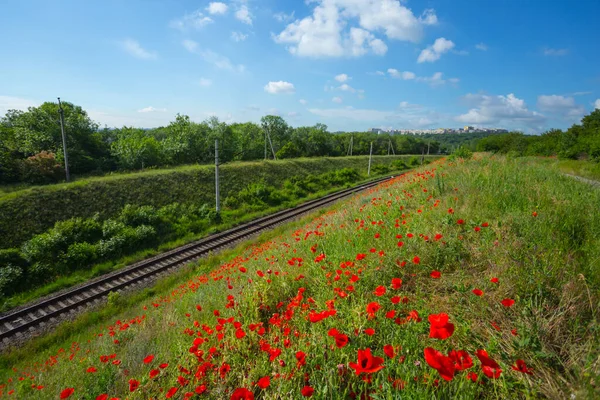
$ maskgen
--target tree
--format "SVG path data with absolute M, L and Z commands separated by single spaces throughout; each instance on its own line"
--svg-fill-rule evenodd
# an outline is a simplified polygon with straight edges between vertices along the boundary
M 261 118 L 261 123 L 263 130 L 267 131 L 270 137 L 275 153 L 280 149 L 288 142 L 290 135 L 290 128 L 283 118 L 279 116 L 269 115 Z M 268 151 L 270 151 L 270 144 L 268 144 Z
M 111 152 L 116 159 L 120 167 L 124 169 L 136 169 L 160 164 L 160 146 L 154 137 L 146 133 L 144 130 L 130 127 L 124 127 L 115 131 L 116 140 L 111 143 Z

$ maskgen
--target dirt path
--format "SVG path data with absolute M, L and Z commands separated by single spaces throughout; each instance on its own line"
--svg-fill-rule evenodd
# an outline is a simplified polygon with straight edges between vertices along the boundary
M 580 181 L 596 186 L 600 187 L 600 181 L 593 180 L 591 179 L 585 178 L 575 175 L 569 174 L 565 174 L 565 175 Z

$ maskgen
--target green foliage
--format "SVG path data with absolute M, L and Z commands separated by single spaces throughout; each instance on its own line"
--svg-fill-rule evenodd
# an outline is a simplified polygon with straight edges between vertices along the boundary
M 20 163 L 21 180 L 25 182 L 36 184 L 41 184 L 54 183 L 64 179 L 65 172 L 62 166 L 57 161 L 54 154 L 44 151 L 27 158 Z
M 464 146 L 461 146 L 453 152 L 450 157 L 450 159 L 461 159 L 468 160 L 472 158 L 473 156 L 473 152 L 468 148 Z

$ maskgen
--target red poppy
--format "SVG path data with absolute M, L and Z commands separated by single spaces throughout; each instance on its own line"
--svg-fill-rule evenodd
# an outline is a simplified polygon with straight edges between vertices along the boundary
M 140 383 L 139 381 L 134 379 L 130 379 L 129 382 L 129 391 L 132 392 L 136 390 L 140 385 Z
M 260 378 L 257 383 L 257 386 L 261 388 L 261 389 L 265 389 L 269 387 L 270 385 L 270 378 L 269 376 L 265 376 L 265 377 Z
M 66 399 L 70 397 L 74 392 L 75 391 L 74 388 L 65 388 L 60 394 L 60 399 Z
M 515 300 L 507 298 L 505 300 L 504 298 L 501 302 L 502 305 L 508 308 L 514 305 L 515 301 Z
M 219 370 L 219 374 L 221 378 L 225 378 L 226 375 L 231 369 L 230 365 L 223 363 Z
M 498 284 L 496 283 L 499 283 L 499 279 L 496 277 L 494 277 L 490 279 L 490 282 Z
M 381 306 L 379 303 L 375 302 L 370 302 L 366 307 L 366 311 L 368 315 L 369 318 L 374 318 L 375 314 L 381 307 Z
M 448 356 L 452 359 L 455 364 L 455 370 L 460 371 L 473 367 L 473 362 L 468 352 L 461 350 L 457 351 L 453 350 L 449 352 Z
M 522 360 L 521 359 L 517 359 L 516 361 L 516 365 L 510 367 L 513 369 L 513 370 L 527 374 L 531 375 L 533 374 L 533 370 L 527 367 L 526 363 Z
M 246 334 L 242 329 L 238 329 L 238 331 L 237 329 L 235 335 L 237 339 L 241 339 L 246 336 Z
M 93 373 L 97 372 L 97 369 L 94 367 L 93 366 L 89 367 L 86 371 L 88 373 Z
M 477 296 L 481 296 L 485 293 L 480 289 L 477 288 L 472 290 L 473 294 L 475 294 Z
M 159 367 L 159 368 L 163 369 L 168 367 L 169 364 L 167 363 L 162 363 L 164 364 L 160 364 Z
M 385 286 L 379 286 L 375 289 L 374 293 L 377 297 L 382 296 L 386 293 L 386 290 Z
M 372 328 L 368 328 L 364 330 L 364 333 L 370 336 L 374 335 L 375 334 L 375 330 Z
M 344 334 L 339 334 L 335 336 L 336 347 L 341 348 L 345 347 L 348 344 L 349 340 L 348 336 Z
M 364 350 L 358 350 L 358 358 L 357 363 L 350 362 L 349 366 L 354 369 L 357 376 L 364 372 L 368 374 L 376 372 L 384 368 L 383 363 L 383 358 L 379 357 L 375 357 L 371 354 L 371 350 L 372 349 L 368 348 Z
M 148 355 L 145 359 L 144 357 L 143 363 L 146 364 L 151 363 L 153 361 L 154 357 L 154 355 Z
M 402 284 L 402 279 L 398 278 L 392 278 L 391 282 L 392 286 L 392 288 L 396 290 L 401 288 Z
M 306 364 L 306 355 L 304 352 L 300 351 L 298 351 L 295 356 L 297 360 L 298 361 L 297 366 L 300 367 Z
M 487 352 L 481 349 L 477 350 L 476 354 L 480 361 L 482 365 L 482 369 L 484 374 L 489 378 L 498 378 L 501 374 L 502 371 L 498 363 L 489 357 Z
M 474 229 L 475 232 L 478 232 L 482 229 L 478 226 L 475 226 Z
M 462 219 L 458 219 L 457 222 L 458 225 L 462 225 L 466 222 Z
M 439 279 L 441 276 L 441 275 L 440 271 L 435 270 L 430 273 L 431 278 L 435 279 Z
M 472 371 L 468 373 L 466 377 L 467 379 L 473 381 L 471 382 L 476 382 L 478 378 L 478 374 Z
M 108 398 L 108 394 L 100 394 L 102 395 L 98 395 L 95 400 L 107 400 Z
M 395 316 L 396 312 L 395 310 L 391 310 L 387 312 L 385 316 L 389 319 L 393 319 Z
M 402 299 L 398 296 L 395 296 L 390 299 L 393 304 L 398 304 L 401 300 Z
M 363 260 L 365 258 L 366 254 L 362 253 L 359 253 L 358 255 L 357 253 L 356 260 Z
M 420 258 L 417 256 L 415 256 L 412 261 L 413 261 L 414 264 L 419 264 L 420 262 Z
M 438 241 L 443 238 L 443 235 L 438 233 L 438 234 L 435 235 L 434 238 L 435 241 Z
M 229 399 L 231 400 L 254 400 L 254 396 L 252 392 L 245 388 L 239 388 L 235 390 L 234 391 Z
M 449 318 L 447 314 L 443 313 L 438 314 L 433 314 L 429 315 L 428 319 L 430 323 L 430 333 L 429 337 L 444 340 L 450 337 L 453 333 L 455 328 L 453 324 L 449 322 Z
M 167 400 L 168 399 L 173 397 L 177 392 L 179 388 L 177 387 L 171 387 L 168 391 L 166 395 Z
M 448 211 L 449 214 L 453 214 L 454 212 L 455 211 L 451 208 L 449 208 Z
M 532 214 L 533 217 L 537 217 L 538 215 L 538 214 L 535 210 Z
M 304 386 L 301 390 L 301 393 L 303 397 L 312 397 L 314 390 L 312 387 L 308 386 Z
M 512 328 L 511 333 L 513 336 L 518 336 L 518 332 L 517 329 L 513 329 Z
M 203 384 L 198 386 L 195 389 L 195 393 L 201 395 L 199 394 L 203 394 L 207 389 L 206 385 Z
M 430 347 L 424 348 L 424 353 L 425 359 L 428 365 L 437 370 L 440 375 L 444 380 L 451 381 L 453 378 L 455 371 L 455 364 L 453 360 L 449 357 L 444 356 L 442 353 Z
M 389 344 L 386 345 L 385 344 L 383 349 L 385 354 L 390 358 L 394 358 L 395 356 L 395 354 L 393 346 Z
M 150 371 L 149 374 L 150 379 L 153 379 L 160 374 L 160 371 L 158 369 L 154 369 Z

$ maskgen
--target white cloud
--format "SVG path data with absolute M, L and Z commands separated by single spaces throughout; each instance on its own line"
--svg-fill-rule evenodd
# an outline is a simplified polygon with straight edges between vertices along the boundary
M 209 17 L 205 16 L 199 9 L 189 14 L 186 14 L 181 18 L 170 21 L 169 26 L 172 28 L 184 31 L 191 29 L 200 29 L 208 24 L 212 23 L 214 21 Z
M 135 39 L 127 38 L 119 43 L 123 50 L 129 54 L 137 58 L 151 60 L 158 58 L 156 52 L 149 51 L 143 48 Z
M 235 32 L 235 31 L 231 33 L 231 39 L 237 42 L 245 41 L 247 39 L 248 35 L 240 32 Z
M 352 92 L 352 93 L 356 92 L 356 90 L 347 84 L 342 84 L 338 89 L 343 91 Z
M 578 120 L 582 118 L 585 113 L 585 108 L 581 105 L 577 105 L 574 98 L 557 95 L 539 95 L 537 101 L 537 108 L 541 111 L 551 113 L 551 114 L 565 118 Z
M 235 65 L 228 58 L 213 51 L 208 49 L 201 49 L 196 41 L 188 40 L 183 40 L 182 45 L 191 53 L 196 54 L 200 56 L 207 62 L 214 65 L 217 69 L 222 69 L 240 73 L 245 72 L 245 66 L 242 64 Z
M 139 113 L 146 113 L 161 112 L 165 112 L 168 110 L 165 108 L 156 108 L 151 106 L 138 110 Z
M 312 15 L 291 23 L 279 34 L 272 36 L 276 43 L 288 45 L 288 50 L 295 55 L 305 57 L 358 57 L 371 52 L 377 55 L 384 55 L 388 49 L 387 45 L 379 38 L 375 36 L 374 32 L 382 32 L 389 39 L 417 42 L 423 36 L 423 26 L 437 24 L 437 18 L 433 10 L 426 10 L 420 18 L 415 17 L 412 11 L 404 6 L 397 0 L 310 0 L 308 4 L 316 3 Z M 352 26 L 357 20 L 359 26 Z
M 199 83 L 200 86 L 207 87 L 211 86 L 213 82 L 212 81 L 212 80 L 205 78 L 201 78 L 198 83 Z
M 295 93 L 295 88 L 293 84 L 288 82 L 282 81 L 270 81 L 264 88 L 265 91 L 271 94 L 291 94 Z
M 300 104 L 304 105 L 308 104 L 308 101 L 304 100 L 305 99 L 300 99 L 299 102 Z
M 486 125 L 502 124 L 511 125 L 516 122 L 530 125 L 540 129 L 546 119 L 544 115 L 535 111 L 529 110 L 524 100 L 518 98 L 513 94 L 495 96 L 480 94 L 469 94 L 463 97 L 465 101 L 473 106 L 467 113 L 455 117 L 455 120 L 462 123 Z
M 421 107 L 421 106 L 417 104 L 413 104 L 406 101 L 402 101 L 399 105 L 399 108 L 404 109 L 420 109 Z
M 344 100 L 340 97 L 333 97 L 332 100 L 332 102 L 339 104 L 341 104 L 343 101 Z
M 420 22 L 425 25 L 436 25 L 438 22 L 438 20 L 434 9 L 426 9 L 423 13 L 419 19 Z
M 267 115 L 281 116 L 281 112 L 277 109 L 275 108 L 271 108 L 270 110 L 269 108 Z
M 375 75 L 383 76 L 386 74 L 382 71 L 377 71 L 376 70 Z
M 568 54 L 568 49 L 560 49 L 548 48 L 544 48 L 543 50 L 543 54 L 546 56 L 564 56 Z
M 249 25 L 252 25 L 253 22 L 252 17 L 253 17 L 248 8 L 247 5 L 244 4 L 240 6 L 240 7 L 235 13 L 235 17 L 240 21 Z
M 396 69 L 391 68 L 387 70 L 389 74 L 392 78 L 407 80 L 411 80 L 416 78 L 416 74 L 412 72 L 408 71 L 405 71 L 401 72 Z
M 36 107 L 41 105 L 41 102 L 28 99 L 9 96 L 0 95 L 0 119 L 4 116 L 8 110 L 19 110 L 26 111 L 30 107 Z
M 341 83 L 348 81 L 350 79 L 352 79 L 346 74 L 340 74 L 336 76 L 335 79 L 336 80 Z
M 288 112 L 287 115 L 287 116 L 291 118 L 295 118 L 301 115 L 297 112 L 293 111 L 292 112 Z
M 206 9 L 211 15 L 224 14 L 227 12 L 228 7 L 225 3 L 219 2 L 211 2 L 207 8 Z
M 290 22 L 294 20 L 295 16 L 295 11 L 291 11 L 293 12 L 290 14 L 286 14 L 282 12 L 277 13 L 272 16 L 278 21 L 283 23 L 284 22 Z
M 488 46 L 487 45 L 483 43 L 480 43 L 476 45 L 475 44 L 475 48 L 482 51 L 486 51 L 488 50 Z
M 600 109 L 600 99 L 597 99 L 594 104 L 594 108 L 596 109 Z
M 459 80 L 458 78 L 450 78 L 446 80 L 443 78 L 443 74 L 440 72 L 436 72 L 430 77 L 417 77 L 415 81 L 428 83 L 430 86 L 434 87 L 444 85 L 448 82 L 453 83 L 451 84 L 456 84 L 460 81 Z
M 442 37 L 437 39 L 436 39 L 433 45 L 429 46 L 421 52 L 419 56 L 417 61 L 418 63 L 429 62 L 434 62 L 438 60 L 441 56 L 443 54 L 455 47 L 455 43 Z

